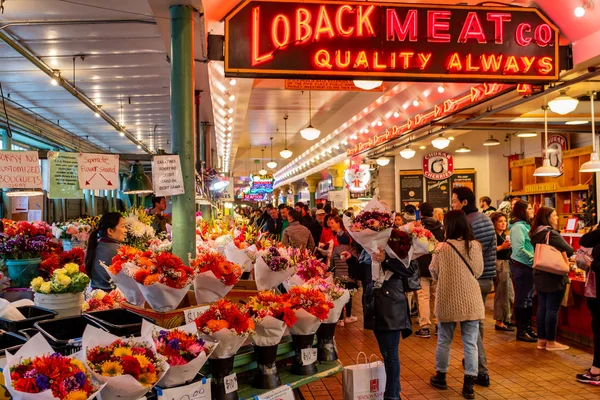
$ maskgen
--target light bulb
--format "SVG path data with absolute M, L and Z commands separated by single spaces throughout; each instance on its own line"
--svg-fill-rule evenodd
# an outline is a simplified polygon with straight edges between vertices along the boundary
M 260 175 L 266 175 L 267 173 L 267 171 L 263 169 L 262 169 L 258 171 Z
M 418 100 L 414 100 L 413 102 L 413 106 L 418 107 L 420 103 L 419 102 Z
M 586 12 L 585 8 L 581 6 L 579 6 L 574 9 L 574 15 L 578 18 L 580 18 L 584 16 Z
M 312 141 L 313 140 L 317 139 L 320 135 L 321 131 L 309 125 L 308 127 L 301 130 L 300 132 L 302 137 L 306 140 Z
M 441 86 L 438 86 L 437 91 L 440 93 L 444 93 L 445 91 L 445 89 L 443 85 L 439 85 Z
M 395 111 L 397 112 L 394 112 L 393 116 L 395 117 L 393 118 L 399 118 L 400 115 L 399 112 Z
M 277 163 L 273 161 L 271 161 L 267 163 L 267 167 L 271 169 L 275 169 L 277 167 Z
M 141 149 L 141 145 L 138 144 L 137 147 L 139 149 Z
M 471 152 L 471 149 L 465 146 L 464 143 L 455 151 L 458 153 L 466 153 Z
M 95 112 L 95 116 L 96 118 L 100 118 L 100 114 L 97 112 Z
M 229 108 L 228 111 L 229 114 L 233 114 L 234 112 L 233 108 Z
M 292 151 L 291 151 L 286 148 L 280 152 L 280 156 L 285 159 L 286 159 L 290 158 L 293 154 Z
M 450 140 L 442 135 L 440 135 L 432 140 L 431 142 L 432 146 L 436 148 L 437 149 L 443 149 L 449 146 L 450 142 Z
M 377 124 L 377 126 L 381 127 L 383 125 L 382 121 L 378 121 Z
M 231 86 L 235 86 L 237 82 L 236 79 L 230 79 L 229 82 Z
M 411 159 L 416 153 L 416 151 L 411 148 L 408 145 L 407 147 L 399 152 L 400 156 L 405 159 Z
M 551 111 L 558 114 L 563 115 L 567 114 L 575 110 L 579 102 L 579 100 L 570 97 L 563 93 L 562 92 L 560 96 L 548 102 L 548 105 Z
M 57 86 L 58 85 L 58 81 L 54 78 L 52 80 L 51 78 L 51 83 L 53 86 Z
M 235 99 L 235 94 L 234 96 L 233 94 L 229 96 L 229 101 L 234 101 Z
M 387 166 L 390 162 L 390 158 L 386 157 L 379 157 L 376 161 L 379 166 Z
M 125 133 L 122 131 L 120 131 L 119 134 L 121 137 L 125 136 Z
M 426 149 L 426 146 L 422 145 L 418 148 L 422 150 Z

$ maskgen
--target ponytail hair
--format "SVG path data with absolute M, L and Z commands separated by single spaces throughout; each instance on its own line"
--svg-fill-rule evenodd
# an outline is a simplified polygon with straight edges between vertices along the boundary
M 121 218 L 123 218 L 121 214 L 117 212 L 110 212 L 103 215 L 99 221 L 98 228 L 90 233 L 88 240 L 85 261 L 85 267 L 87 275 L 91 278 L 94 264 L 96 257 L 96 251 L 99 239 L 108 237 L 108 229 L 115 229 Z

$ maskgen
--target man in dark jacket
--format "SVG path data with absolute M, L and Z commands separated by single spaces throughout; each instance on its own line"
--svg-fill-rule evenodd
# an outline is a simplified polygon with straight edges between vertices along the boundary
M 437 320 L 433 312 L 434 308 L 437 282 L 432 279 L 429 268 L 432 258 L 432 254 L 426 254 L 416 259 L 419 265 L 421 279 L 421 289 L 417 291 L 419 317 L 418 319 L 420 328 L 414 335 L 423 338 L 430 338 L 431 334 L 430 329 L 431 325 L 437 326 Z M 420 205 L 419 209 L 421 216 L 421 222 L 424 228 L 428 229 L 434 236 L 440 242 L 444 240 L 444 230 L 442 224 L 437 219 L 433 218 L 434 207 L 429 203 L 425 202 Z
M 309 228 L 313 237 L 316 246 L 320 241 L 321 235 L 323 230 L 323 226 L 326 214 L 324 210 L 318 209 L 316 212 L 316 219 Z
M 282 222 L 279 217 L 279 213 L 277 208 L 274 207 L 269 210 L 269 217 L 266 221 L 266 225 L 265 226 L 264 231 L 275 237 L 279 240 L 281 236 L 282 230 Z
M 475 195 L 471 189 L 467 187 L 455 187 L 452 192 L 452 208 L 455 210 L 462 210 L 466 215 L 475 237 L 480 243 L 482 247 L 484 266 L 484 271 L 478 280 L 484 305 L 488 294 L 491 292 L 493 285 L 493 279 L 496 275 L 496 237 L 494 225 L 488 216 L 478 211 Z M 487 364 L 487 360 L 485 350 L 483 344 L 483 321 L 480 321 L 480 332 L 478 343 L 479 373 L 475 383 L 486 387 L 490 385 Z

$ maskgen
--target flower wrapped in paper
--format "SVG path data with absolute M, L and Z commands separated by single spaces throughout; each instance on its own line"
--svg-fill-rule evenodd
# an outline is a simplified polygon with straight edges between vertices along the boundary
M 205 340 L 199 337 L 197 327 L 193 322 L 183 326 L 169 330 L 155 325 L 144 319 L 142 322 L 141 337 L 152 337 L 158 354 L 166 358 L 169 365 L 169 369 L 157 385 L 163 388 L 167 388 L 182 385 L 189 381 L 193 380 L 205 363 L 212 352 L 219 343 Z
M 258 290 L 268 290 L 276 287 L 296 273 L 296 265 L 300 262 L 300 258 L 306 254 L 305 252 L 297 249 L 272 246 L 258 252 L 258 254 L 255 265 L 255 277 Z
M 407 269 L 411 261 L 423 255 L 432 253 L 438 243 L 433 234 L 422 226 L 420 222 L 416 221 L 402 226 L 398 229 L 394 229 L 386 247 L 386 252 L 391 256 L 401 261 Z
M 199 246 L 197 250 L 197 255 L 196 259 L 190 261 L 190 266 L 195 270 L 194 287 L 197 304 L 213 302 L 223 298 L 233 287 L 239 280 L 243 272 L 242 267 L 228 260 L 221 254 L 207 246 Z
M 247 309 L 234 304 L 224 298 L 210 306 L 210 308 L 197 318 L 195 322 L 199 332 L 205 337 L 213 341 L 217 341 L 219 344 L 210 356 L 211 358 L 222 359 L 233 357 L 249 336 L 253 334 L 255 330 L 255 326 L 253 320 L 249 317 Z
M 344 215 L 343 220 L 345 226 L 352 238 L 358 242 L 368 254 L 372 256 L 385 248 L 392 231 L 394 216 L 385 205 L 374 199 L 367 203 L 364 210 L 352 218 Z M 372 277 L 375 287 L 381 287 L 385 279 L 385 275 L 379 262 L 372 260 Z
M 85 296 L 85 300 L 82 307 L 82 312 L 88 312 L 108 310 L 119 308 L 121 308 L 125 299 L 121 291 L 117 288 L 108 293 L 100 289 L 90 290 L 92 291 L 86 291 Z
M 75 357 L 68 357 L 54 352 L 50 346 L 41 334 L 37 334 L 26 343 L 13 355 L 7 352 L 6 357 L 6 364 L 4 368 L 5 386 L 14 400 L 83 400 L 95 398 L 103 386 L 94 384 L 87 369 L 81 361 Z
M 316 333 L 317 330 L 322 321 L 325 321 L 334 305 L 329 301 L 324 293 L 308 285 L 294 286 L 284 296 L 285 306 L 294 312 L 294 317 L 285 321 L 290 327 L 290 332 L 295 335 L 308 335 Z
M 241 266 L 245 272 L 251 272 L 254 267 L 254 263 L 256 259 L 256 251 L 257 253 L 256 245 L 252 245 L 248 247 L 238 248 L 233 242 L 229 242 L 226 246 L 224 250 L 224 255 L 226 259 L 236 264 Z
M 152 338 L 135 338 L 123 339 L 88 324 L 82 338 L 82 345 L 86 364 L 95 380 L 106 385 L 101 393 L 104 399 L 136 400 L 152 389 L 164 376 L 169 369 L 169 365 L 164 357 L 157 354 Z
M 278 345 L 284 335 L 286 327 L 291 327 L 295 321 L 295 314 L 287 305 L 285 295 L 281 295 L 271 291 L 261 291 L 256 296 L 250 297 L 246 305 L 255 322 L 255 333 L 252 338 L 254 345 L 262 347 Z
M 291 287 L 305 284 L 309 280 L 317 278 L 326 278 L 333 282 L 332 274 L 327 272 L 328 268 L 326 264 L 312 256 L 310 256 L 299 262 L 297 266 L 297 273 L 288 279 L 284 284 L 287 290 Z
M 142 250 L 147 250 L 149 241 L 155 237 L 156 231 L 152 227 L 153 217 L 146 212 L 142 207 L 137 208 L 132 208 L 123 214 L 127 231 L 124 243 L 132 247 Z
M 122 293 L 128 303 L 138 306 L 144 306 L 145 300 L 136 282 L 128 273 L 128 269 L 135 266 L 137 257 L 148 257 L 152 254 L 149 252 L 145 252 L 129 246 L 124 245 L 119 247 L 116 255 L 112 258 L 111 265 L 108 266 L 101 262 L 100 263 L 105 269 L 113 282 Z
M 346 289 L 340 286 L 339 284 L 323 278 L 314 278 L 307 281 L 305 285 L 321 291 L 334 306 L 330 309 L 326 319 L 321 322 L 325 323 L 337 323 L 345 305 L 347 304 L 350 298 L 350 292 Z

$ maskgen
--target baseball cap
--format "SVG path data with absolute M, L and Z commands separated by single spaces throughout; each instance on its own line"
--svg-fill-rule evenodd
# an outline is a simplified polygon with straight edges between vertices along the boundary
M 319 209 L 316 211 L 316 215 L 326 214 L 326 213 L 323 209 Z

